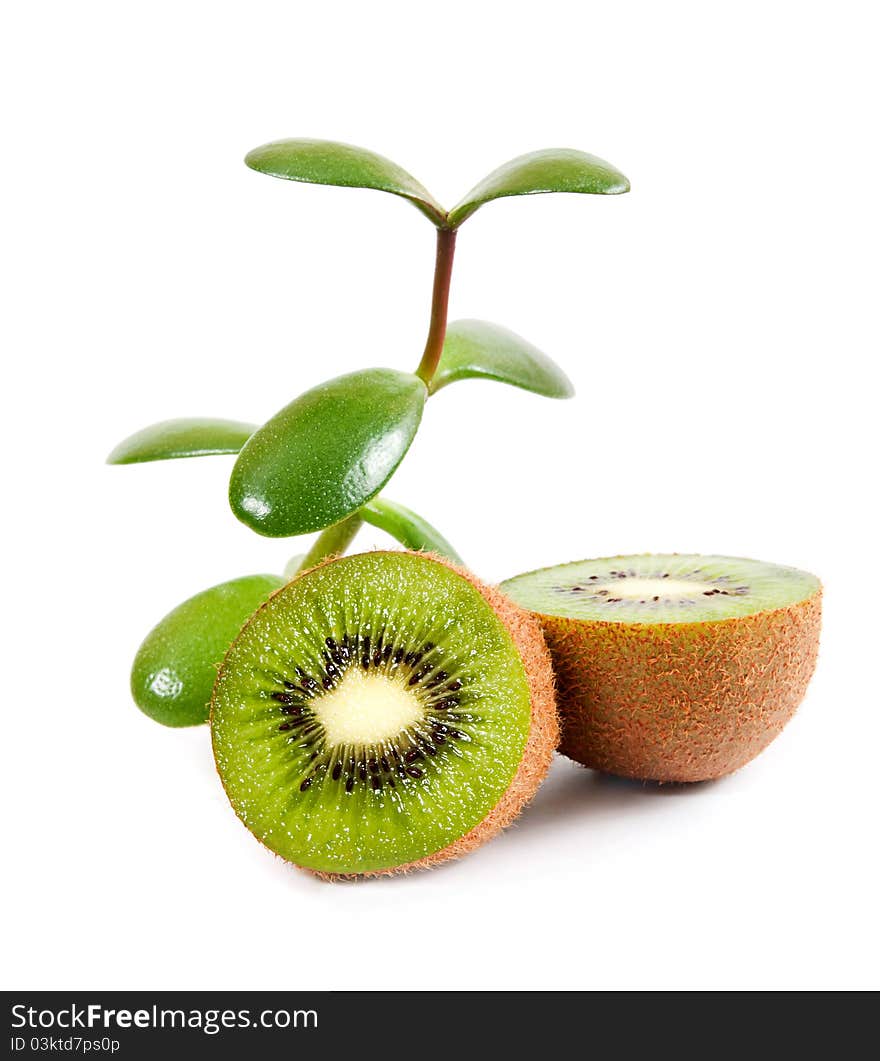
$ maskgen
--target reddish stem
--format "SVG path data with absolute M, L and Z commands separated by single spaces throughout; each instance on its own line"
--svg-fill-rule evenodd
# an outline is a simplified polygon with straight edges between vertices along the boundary
M 435 374 L 442 352 L 447 326 L 448 303 L 455 246 L 456 229 L 438 228 L 430 325 L 423 356 L 415 373 L 428 385 Z

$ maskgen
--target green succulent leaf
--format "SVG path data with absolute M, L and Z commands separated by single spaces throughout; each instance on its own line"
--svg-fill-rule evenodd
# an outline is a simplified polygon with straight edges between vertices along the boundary
M 432 393 L 453 382 L 468 378 L 483 378 L 505 383 L 551 398 L 570 398 L 575 391 L 568 377 L 556 363 L 527 341 L 509 330 L 491 322 L 476 320 L 458 320 L 448 326 L 441 357 L 430 387 Z
M 407 507 L 385 498 L 375 498 L 361 508 L 361 514 L 366 522 L 386 532 L 409 549 L 417 551 L 427 551 L 437 553 L 456 563 L 463 563 L 462 559 L 442 534 L 425 519 Z
M 144 428 L 119 443 L 108 456 L 107 464 L 125 464 L 210 455 L 237 453 L 256 429 L 256 425 L 221 419 L 185 418 L 162 421 Z
M 150 631 L 137 652 L 131 672 L 131 689 L 135 702 L 145 714 L 164 725 L 178 727 L 203 724 L 208 718 L 210 701 L 218 665 L 247 619 L 274 591 L 285 584 L 285 579 L 275 575 L 253 575 L 222 583 L 189 598 L 169 613 Z
M 557 192 L 597 194 L 618 194 L 630 191 L 630 184 L 626 177 L 608 162 L 589 154 L 574 149 L 547 149 L 519 156 L 495 170 L 473 188 L 449 213 L 447 220 L 449 227 L 456 228 L 481 206 L 488 202 L 502 197 Z
M 405 455 L 418 428 L 428 390 L 416 375 L 389 369 L 371 369 L 352 373 L 319 385 L 297 398 L 253 434 L 235 462 L 230 482 L 229 497 L 234 514 L 255 531 L 269 537 L 293 536 L 320 530 L 337 523 L 378 494 Z
M 269 175 L 299 182 L 380 190 L 408 199 L 436 225 L 446 226 L 446 212 L 419 182 L 395 163 L 366 149 L 338 142 L 312 139 L 286 139 L 268 143 L 254 149 L 247 154 L 245 161 L 250 168 Z

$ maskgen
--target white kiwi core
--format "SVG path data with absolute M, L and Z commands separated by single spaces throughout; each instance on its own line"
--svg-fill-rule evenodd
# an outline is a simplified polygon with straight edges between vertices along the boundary
M 669 578 L 629 577 L 625 579 L 612 579 L 607 582 L 595 584 L 589 588 L 592 593 L 605 593 L 620 600 L 649 600 L 656 596 L 665 598 L 678 597 L 693 599 L 695 595 L 713 591 L 715 587 L 707 582 L 691 580 L 686 581 Z
M 424 718 L 424 709 L 417 695 L 407 686 L 406 682 L 380 673 L 366 673 L 356 666 L 347 670 L 336 687 L 313 700 L 313 708 L 323 727 L 325 743 L 331 748 L 348 745 L 378 745 L 392 740 L 403 730 Z

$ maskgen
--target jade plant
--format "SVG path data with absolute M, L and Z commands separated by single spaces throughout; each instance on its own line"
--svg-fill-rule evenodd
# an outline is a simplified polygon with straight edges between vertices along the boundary
M 137 654 L 132 673 L 133 698 L 145 713 L 166 725 L 183 726 L 206 722 L 217 664 L 247 617 L 285 581 L 329 556 L 344 554 L 364 523 L 378 527 L 412 550 L 428 550 L 459 562 L 458 554 L 432 523 L 382 493 L 416 437 L 427 399 L 446 386 L 470 378 L 494 379 L 549 398 L 569 398 L 574 389 L 562 369 L 525 339 L 496 324 L 481 320 L 446 320 L 458 229 L 483 205 L 503 197 L 555 192 L 614 195 L 629 191 L 629 181 L 611 164 L 578 150 L 548 149 L 520 156 L 498 168 L 472 188 L 456 206 L 447 211 L 416 179 L 390 160 L 364 149 L 330 141 L 288 138 L 253 149 L 244 161 L 254 171 L 296 182 L 374 189 L 408 199 L 436 229 L 436 255 L 429 326 L 423 351 L 412 372 L 398 367 L 365 368 L 327 381 L 299 395 L 261 426 L 222 419 L 200 418 L 170 420 L 151 425 L 125 439 L 109 454 L 108 463 L 124 464 L 221 454 L 237 454 L 229 482 L 229 504 L 236 517 L 258 534 L 272 538 L 318 534 L 308 549 L 295 556 L 283 575 L 247 575 L 211 588 L 180 604 L 150 632 Z

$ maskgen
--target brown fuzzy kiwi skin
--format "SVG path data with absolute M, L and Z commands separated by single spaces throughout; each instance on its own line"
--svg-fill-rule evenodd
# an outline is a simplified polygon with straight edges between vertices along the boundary
M 483 582 L 466 569 L 435 553 L 419 552 L 414 554 L 446 566 L 470 583 L 483 596 L 507 630 L 522 660 L 529 688 L 531 703 L 530 729 L 518 768 L 510 784 L 494 807 L 481 822 L 451 844 L 418 860 L 398 866 L 356 874 L 340 874 L 326 873 L 306 867 L 297 867 L 322 880 L 330 882 L 353 881 L 405 873 L 428 868 L 466 855 L 493 837 L 513 822 L 534 795 L 547 773 L 559 741 L 560 729 L 557 711 L 553 665 L 540 623 L 534 615 L 513 602 L 498 589 Z M 330 556 L 306 571 L 296 573 L 296 579 L 340 558 Z M 375 550 L 399 554 L 397 550 Z
M 715 779 L 739 769 L 760 753 L 781 732 L 801 701 L 816 664 L 821 622 L 821 591 L 796 604 L 743 617 L 698 623 L 644 624 L 578 620 L 538 613 L 554 663 L 562 733 L 559 751 L 587 767 L 629 778 L 662 782 L 697 782 Z

